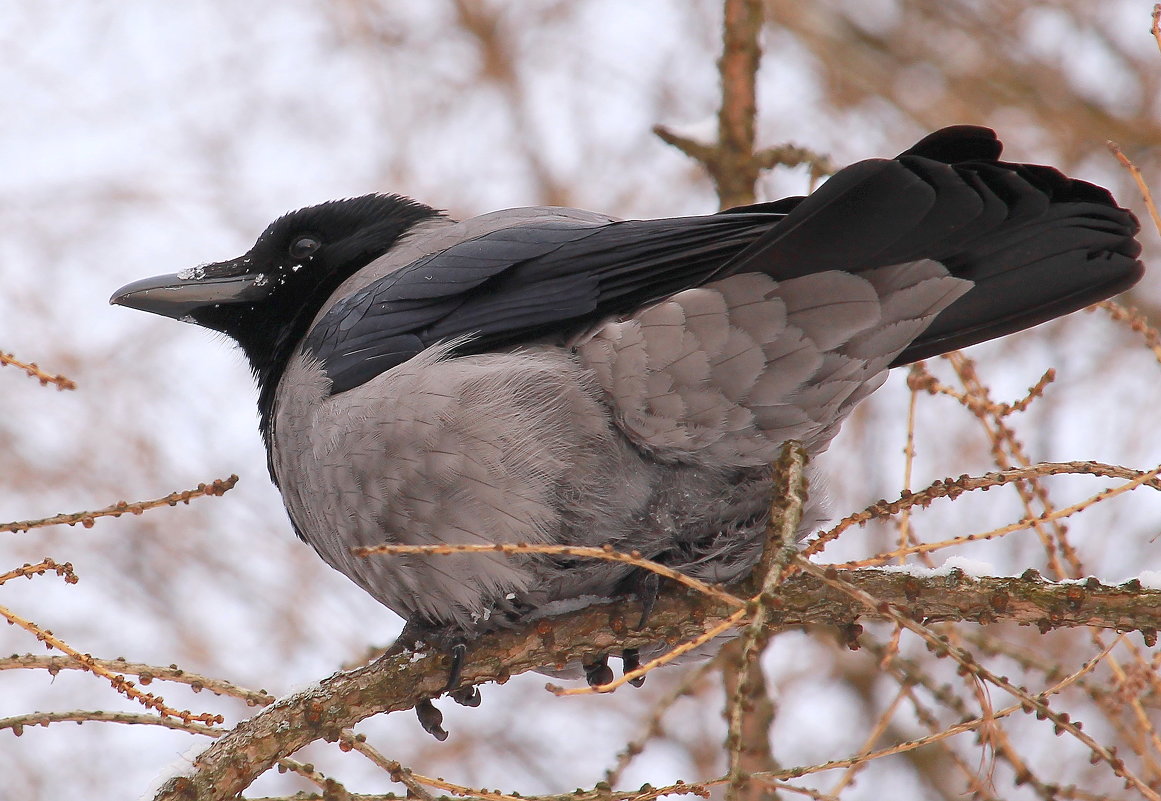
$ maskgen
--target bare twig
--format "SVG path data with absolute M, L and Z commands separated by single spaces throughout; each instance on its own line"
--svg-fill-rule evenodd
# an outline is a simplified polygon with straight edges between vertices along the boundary
M 33 564 L 26 564 L 20 567 L 9 571 L 0 575 L 0 586 L 12 579 L 20 577 L 30 578 L 44 574 L 51 571 L 64 578 L 67 583 L 74 584 L 78 582 L 72 563 L 58 563 L 47 557 L 40 562 Z
M 834 565 L 838 567 L 867 567 L 885 564 L 897 558 L 915 554 L 929 553 L 958 545 L 996 538 L 1046 522 L 1060 520 L 1081 512 L 1095 504 L 1153 482 L 1161 471 L 1161 465 L 1119 486 L 1101 491 L 1077 503 L 987 531 L 949 538 L 938 542 L 920 543 L 852 562 Z
M 1016 412 L 1024 412 L 1032 402 L 1042 396 L 1047 386 L 1055 380 L 1056 374 L 1054 369 L 1048 369 L 1038 381 L 1032 386 L 1024 397 L 1012 403 L 991 403 L 959 391 L 938 381 L 934 376 L 927 372 L 921 361 L 913 365 L 908 376 L 908 386 L 913 390 L 921 390 L 931 394 L 943 394 L 955 399 L 977 414 L 986 414 L 1004 417 Z
M 1036 705 L 1021 701 L 984 716 L 974 717 L 940 729 L 927 736 L 912 739 L 881 749 L 842 759 L 831 760 L 817 765 L 789 768 L 769 774 L 753 776 L 764 781 L 791 778 L 837 769 L 852 769 L 873 760 L 910 751 L 936 743 L 966 732 L 973 731 L 1019 712 L 1037 711 Z M 1035 696 L 1041 704 L 1046 706 L 1048 697 L 1058 694 L 1095 668 L 1107 654 L 1107 650 L 1089 660 L 1077 671 Z
M 1153 201 L 1150 190 L 1141 172 L 1123 152 L 1115 142 L 1109 141 L 1105 144 L 1113 155 L 1130 174 L 1139 189 L 1146 207 L 1150 214 L 1155 227 L 1161 234 L 1161 217 Z
M 751 586 L 760 583 L 760 589 L 751 602 L 753 609 L 737 659 L 726 667 L 733 675 L 725 684 L 734 686 L 729 694 L 726 714 L 728 729 L 726 744 L 729 757 L 729 781 L 726 793 L 728 801 L 759 797 L 764 791 L 749 782 L 750 772 L 776 769 L 768 734 L 774 715 L 773 705 L 769 700 L 759 660 L 770 639 L 768 624 L 772 606 L 777 602 L 776 594 L 798 552 L 797 535 L 808 493 L 806 474 L 807 454 L 802 444 L 788 440 L 773 468 L 770 517 L 761 559 L 746 583 Z
M 1152 13 L 1152 19 L 1151 32 L 1158 46 L 1161 51 L 1161 4 L 1155 4 Z
M 1035 477 L 1066 474 L 1089 475 L 1135 481 L 1146 475 L 1148 477 L 1139 484 L 1161 490 L 1161 481 L 1154 476 L 1155 471 L 1143 471 L 1091 461 L 1076 461 L 1072 462 L 1046 463 L 991 472 L 975 477 L 966 475 L 938 480 L 919 492 L 903 492 L 897 501 L 882 500 L 857 513 L 845 517 L 834 526 L 821 534 L 803 551 L 808 557 L 821 551 L 844 531 L 854 525 L 862 525 L 873 519 L 886 519 L 915 506 L 926 507 L 939 497 L 954 499 L 965 492 L 983 490 Z
M 1114 301 L 1104 301 L 1088 308 L 1093 309 L 1098 308 L 1108 313 L 1115 321 L 1124 323 L 1133 331 L 1142 337 L 1147 347 L 1151 350 L 1158 362 L 1161 362 L 1161 332 L 1151 325 L 1147 317 L 1138 310 L 1131 307 L 1126 307 Z
M 174 665 L 161 666 L 129 662 L 121 658 L 111 659 L 91 658 L 93 664 L 114 673 L 138 676 L 141 685 L 147 685 L 156 680 L 167 681 L 187 685 L 195 692 L 206 690 L 216 695 L 238 698 L 250 706 L 265 706 L 274 702 L 275 698 L 263 690 L 252 690 L 241 687 L 225 680 L 187 671 Z M 85 670 L 83 666 L 68 657 L 48 655 L 23 654 L 0 658 L 0 671 L 16 669 L 34 669 L 45 670 L 52 676 L 63 670 Z
M 19 360 L 11 353 L 0 352 L 0 366 L 10 365 L 22 370 L 29 376 L 38 380 L 42 386 L 52 384 L 56 386 L 58 390 L 76 390 L 76 383 L 63 375 L 52 375 L 44 371 L 35 363 L 27 363 Z
M 621 562 L 650 571 L 684 585 L 698 592 L 736 606 L 743 606 L 745 601 L 720 589 L 661 564 L 644 558 L 637 552 L 627 554 L 617 551 L 610 546 L 599 547 L 588 547 L 553 544 L 538 545 L 523 543 L 498 543 L 489 545 L 477 544 L 462 544 L 425 546 L 389 544 L 353 548 L 351 552 L 360 557 L 379 555 L 416 554 L 442 555 L 474 553 L 536 554 L 567 555 Z
M 163 717 L 168 716 L 178 718 L 186 722 L 199 722 L 209 724 L 224 722 L 222 716 L 210 713 L 195 714 L 187 710 L 180 711 L 166 705 L 164 699 L 151 693 L 146 693 L 137 688 L 134 682 L 127 680 L 124 675 L 108 668 L 89 655 L 80 652 L 48 630 L 0 605 L 0 615 L 10 623 L 25 629 L 48 647 L 57 649 L 68 655 L 80 668 L 106 679 L 116 691 L 148 708 L 156 711 Z
M 1086 746 L 1095 758 L 1108 764 L 1115 775 L 1123 779 L 1149 801 L 1161 801 L 1161 796 L 1133 773 L 1115 753 L 1083 731 L 1069 717 L 1050 708 L 1047 698 L 1043 694 L 1033 695 L 977 662 L 968 651 L 952 644 L 931 631 L 926 625 L 915 622 L 909 614 L 903 614 L 887 602 L 849 583 L 835 571 L 831 573 L 800 557 L 799 564 L 801 569 L 821 579 L 831 586 L 841 590 L 924 639 L 935 654 L 950 656 L 968 673 L 980 680 L 1004 690 L 1018 700 L 1020 707 L 1036 713 L 1039 718 L 1050 720 L 1058 731 L 1067 732 Z M 996 713 L 988 713 L 982 720 L 989 723 L 996 718 Z
M 716 660 L 707 660 L 692 670 L 670 691 L 653 703 L 653 707 L 640 735 L 626 744 L 625 748 L 618 753 L 616 764 L 605 773 L 605 782 L 611 787 L 617 785 L 624 771 L 639 754 L 643 752 L 648 741 L 663 734 L 662 720 L 664 716 L 682 697 L 693 694 L 697 685 L 703 681 L 708 673 L 717 667 Z
M 221 735 L 224 730 L 189 720 L 185 720 L 175 717 L 164 717 L 143 713 L 117 712 L 105 710 L 75 710 L 60 712 L 37 712 L 3 718 L 0 718 L 0 730 L 9 729 L 17 736 L 21 736 L 25 727 L 36 726 L 48 726 L 53 723 L 66 722 L 81 724 L 89 722 L 109 722 L 133 725 L 150 725 L 215 737 Z
M 558 696 L 580 695 L 609 692 L 685 655 L 700 648 L 720 636 L 742 624 L 746 615 L 746 609 L 739 609 L 716 625 L 685 641 L 636 669 L 628 672 L 610 682 L 604 684 L 566 689 L 550 683 L 546 684 L 546 689 Z
M 239 479 L 237 475 L 232 475 L 226 479 L 218 479 L 208 484 L 201 483 L 194 489 L 172 493 L 159 499 L 129 503 L 122 500 L 100 510 L 62 514 L 40 519 L 5 523 L 0 524 L 0 532 L 26 532 L 32 529 L 60 524 L 75 525 L 79 523 L 86 528 L 91 528 L 98 517 L 119 517 L 125 514 L 141 515 L 146 510 L 163 506 L 175 506 L 180 503 L 188 504 L 192 498 L 207 496 L 220 496 L 234 487 Z

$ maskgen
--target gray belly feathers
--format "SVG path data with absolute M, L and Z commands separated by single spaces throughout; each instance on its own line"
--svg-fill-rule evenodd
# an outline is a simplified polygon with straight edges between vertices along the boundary
M 760 555 L 768 502 L 768 466 L 785 440 L 800 440 L 812 455 L 824 451 L 851 407 L 883 383 L 888 365 L 935 316 L 971 287 L 932 260 L 878 268 L 856 276 L 834 270 L 779 282 L 760 274 L 737 275 L 674 295 L 629 317 L 600 323 L 568 346 L 531 345 L 500 352 L 450 358 L 452 347 L 441 344 L 355 388 L 331 397 L 317 359 L 299 352 L 286 370 L 274 413 L 274 469 L 291 515 L 323 558 L 401 616 L 473 629 L 506 599 L 532 606 L 582 596 L 608 598 L 624 591 L 626 567 L 597 560 L 576 561 L 564 572 L 554 557 L 495 555 L 352 555 L 353 546 L 382 544 L 533 543 L 612 546 L 633 550 L 709 581 L 733 581 L 745 575 Z M 812 508 L 800 534 L 819 520 Z

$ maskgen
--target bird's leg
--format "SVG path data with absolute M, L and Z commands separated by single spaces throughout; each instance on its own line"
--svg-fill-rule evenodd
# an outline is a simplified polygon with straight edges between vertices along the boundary
M 451 662 L 448 679 L 443 691 L 456 702 L 467 707 L 476 707 L 480 705 L 482 699 L 479 689 L 474 685 L 463 687 L 457 687 L 460 682 L 467 651 L 467 646 L 462 638 L 457 638 L 453 643 L 450 650 Z
M 639 668 L 641 664 L 638 648 L 627 648 L 622 651 L 621 657 L 623 664 L 623 673 L 627 674 Z M 645 676 L 640 676 L 630 680 L 629 683 L 636 687 L 642 686 L 645 681 Z
M 449 733 L 442 727 L 443 715 L 434 705 L 430 699 L 424 699 L 417 704 L 415 708 L 419 721 L 424 730 L 441 742 L 447 739 Z
M 395 654 L 415 652 L 423 650 L 425 645 L 429 645 L 438 642 L 439 636 L 438 628 L 429 622 L 414 615 L 406 620 L 404 628 L 387 650 L 387 654 Z
M 584 670 L 588 685 L 593 687 L 606 684 L 612 682 L 614 677 L 611 669 L 608 665 L 608 659 L 607 655 L 601 655 L 590 661 L 582 661 L 582 666 Z
M 633 586 L 633 593 L 640 602 L 642 607 L 642 613 L 636 628 L 640 629 L 644 628 L 650 617 L 660 591 L 660 576 L 655 572 L 640 570 Z
M 452 642 L 449 650 L 450 662 L 448 677 L 442 692 L 449 693 L 453 691 L 460 682 L 467 650 L 466 642 L 461 638 L 457 637 Z
M 480 706 L 482 698 L 477 686 L 459 687 L 467 652 L 467 644 L 462 632 L 450 626 L 440 626 L 416 617 L 407 620 L 403 631 L 389 649 L 389 653 L 400 653 L 419 650 L 422 646 L 427 646 L 438 652 L 446 652 L 449 657 L 448 677 L 441 692 L 446 694 L 459 704 L 472 707 Z M 430 701 L 424 701 L 415 708 L 424 729 L 441 741 L 447 737 L 446 731 L 442 729 L 442 715 Z

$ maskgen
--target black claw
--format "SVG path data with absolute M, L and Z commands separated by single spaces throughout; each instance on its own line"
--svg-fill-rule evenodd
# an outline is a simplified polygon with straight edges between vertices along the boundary
M 450 692 L 449 696 L 458 704 L 469 707 L 477 707 L 481 704 L 482 698 L 479 688 L 474 685 L 457 689 Z
M 622 650 L 623 673 L 627 674 L 639 668 L 641 664 L 638 649 L 633 648 Z M 641 687 L 645 682 L 645 676 L 641 676 L 629 680 L 629 683 L 635 687 Z
M 443 692 L 449 693 L 455 689 L 459 684 L 461 679 L 467 650 L 466 644 L 462 641 L 458 641 L 453 643 L 450 649 L 451 663 L 447 682 L 443 688 Z
M 591 686 L 597 686 L 607 684 L 614 680 L 613 672 L 607 663 L 607 656 L 602 656 L 590 663 L 582 663 L 587 682 Z
M 637 629 L 644 629 L 651 615 L 660 590 L 660 576 L 650 571 L 643 574 L 636 583 L 634 593 L 642 605 L 642 612 L 641 617 L 637 625 Z
M 447 739 L 449 733 L 442 728 L 443 715 L 430 700 L 425 699 L 417 704 L 415 708 L 419 721 L 424 730 L 441 742 Z

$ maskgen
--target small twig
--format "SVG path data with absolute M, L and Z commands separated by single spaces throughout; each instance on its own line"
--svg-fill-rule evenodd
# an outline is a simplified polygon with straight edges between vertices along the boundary
M 987 531 L 956 537 L 933 543 L 919 543 L 851 562 L 834 564 L 838 568 L 879 566 L 898 558 L 914 554 L 924 554 L 967 543 L 992 539 L 1032 527 L 1041 523 L 1060 520 L 1081 512 L 1093 505 L 1147 484 L 1151 485 L 1161 471 L 1161 465 L 1119 486 L 1104 490 L 1068 507 L 1054 509 L 1034 517 L 1027 517 L 1019 521 Z
M 921 362 L 912 366 L 908 379 L 909 394 L 906 437 L 904 447 L 903 484 L 902 492 L 911 492 L 912 486 L 914 465 L 916 454 L 915 436 L 918 406 L 919 390 L 912 382 L 911 378 L 923 370 L 923 363 Z M 899 546 L 904 548 L 907 544 L 917 541 L 911 522 L 910 508 L 903 510 L 896 520 Z
M 155 680 L 167 681 L 187 685 L 195 692 L 206 690 L 216 695 L 240 699 L 250 706 L 267 706 L 277 699 L 263 690 L 252 690 L 238 686 L 228 681 L 191 672 L 180 668 L 175 665 L 161 666 L 129 662 L 123 659 L 99 659 L 90 657 L 93 664 L 115 673 L 139 676 L 140 684 L 147 685 Z M 0 658 L 0 671 L 16 669 L 34 669 L 45 670 L 52 676 L 63 670 L 85 670 L 85 667 L 68 657 L 49 655 L 23 654 Z
M 1009 717 L 1017 712 L 1032 712 L 1027 703 L 1020 702 L 993 712 L 986 716 L 980 716 L 945 727 L 929 735 L 908 740 L 876 751 L 841 759 L 832 760 L 814 765 L 790 768 L 767 774 L 755 774 L 753 778 L 765 781 L 792 778 L 838 769 L 851 769 L 877 759 L 907 752 L 939 742 L 962 733 L 976 730 L 997 720 Z M 1035 698 L 1042 699 L 1058 694 L 1094 669 L 1109 652 L 1104 651 L 1085 663 L 1079 670 L 1038 694 Z
M 92 528 L 97 517 L 119 517 L 125 514 L 139 515 L 149 509 L 164 506 L 175 506 L 180 503 L 188 504 L 192 498 L 207 496 L 220 496 L 234 487 L 239 479 L 237 475 L 232 475 L 228 478 L 215 480 L 209 484 L 199 484 L 195 489 L 175 492 L 158 499 L 131 503 L 122 501 L 100 510 L 62 514 L 35 520 L 13 522 L 0 524 L 0 532 L 26 532 L 32 529 L 60 524 L 75 525 L 79 523 L 86 528 Z
M 1125 306 L 1110 300 L 1101 302 L 1088 308 L 1092 310 L 1098 308 L 1108 313 L 1113 320 L 1124 323 L 1133 331 L 1143 338 L 1147 347 L 1151 350 L 1158 362 L 1161 362 L 1161 332 L 1151 325 L 1147 317 L 1135 308 Z
M 109 669 L 89 655 L 80 652 L 56 636 L 50 631 L 0 605 L 0 615 L 10 623 L 25 629 L 48 647 L 57 649 L 68 655 L 80 668 L 106 679 L 116 691 L 148 708 L 156 711 L 163 717 L 168 716 L 178 718 L 186 722 L 200 722 L 210 724 L 221 723 L 225 719 L 220 715 L 209 713 L 195 714 L 188 710 L 179 711 L 166 705 L 164 699 L 151 693 L 146 693 L 137 688 L 134 682 L 127 680 L 124 675 Z
M 785 578 L 786 570 L 798 552 L 797 535 L 808 496 L 806 469 L 808 457 L 804 447 L 798 441 L 788 441 L 782 445 L 781 453 L 772 470 L 771 512 L 761 559 L 749 579 L 750 583 L 761 582 L 761 600 L 768 601 L 772 599 L 773 593 Z
M 910 693 L 911 686 L 910 682 L 900 682 L 899 689 L 891 702 L 879 717 L 875 725 L 864 740 L 864 745 L 859 751 L 859 755 L 865 757 L 873 752 L 875 743 L 885 734 L 903 701 L 907 699 Z M 869 760 L 857 763 L 848 767 L 831 790 L 831 795 L 837 796 L 848 786 L 853 782 L 860 769 L 870 764 Z M 895 649 L 891 649 L 887 656 L 894 655 Z
M 1123 152 L 1115 142 L 1107 141 L 1106 145 L 1113 155 L 1130 174 L 1139 190 L 1156 229 L 1161 233 L 1161 217 L 1154 203 L 1148 186 L 1141 172 Z M 1154 15 L 1154 31 L 1156 36 L 1156 14 L 1155 10 Z
M 388 758 L 366 742 L 365 736 L 346 729 L 340 737 L 340 747 L 344 746 L 361 754 L 374 764 L 388 773 L 392 781 L 403 784 L 407 789 L 407 796 L 422 801 L 434 801 L 433 795 L 425 788 L 433 787 L 458 796 L 463 796 L 490 801 L 528 801 L 518 796 L 467 787 L 438 778 L 430 777 L 416 773 L 395 760 Z
M 617 688 L 635 679 L 645 675 L 656 668 L 669 663 L 702 646 L 728 631 L 742 624 L 748 611 L 744 608 L 738 610 L 718 624 L 699 635 L 680 644 L 634 670 L 628 672 L 606 684 L 568 688 L 564 688 L 547 682 L 545 688 L 557 696 L 581 695 L 611 692 Z
M 976 414 L 987 414 L 999 417 L 1005 417 L 1015 412 L 1024 412 L 1033 401 L 1043 396 L 1046 387 L 1056 379 L 1055 370 L 1050 368 L 1043 375 L 1028 391 L 1026 396 L 1012 403 L 991 403 L 957 390 L 940 382 L 924 368 L 921 362 L 913 365 L 907 379 L 908 387 L 915 391 L 924 391 L 931 395 L 942 394 L 954 398 Z
M 4 718 L 0 718 L 0 730 L 10 729 L 16 737 L 22 736 L 25 727 L 37 726 L 46 727 L 55 723 L 69 722 L 79 724 L 94 722 L 107 722 L 131 725 L 156 726 L 216 738 L 225 734 L 226 730 L 171 717 L 161 717 L 142 713 L 116 712 L 105 710 L 75 710 L 64 712 L 36 712 Z M 312 781 L 325 789 L 328 780 L 308 766 L 291 759 L 282 759 L 277 764 L 283 769 L 291 771 Z
M 965 492 L 984 490 L 1034 477 L 1065 474 L 1086 475 L 1133 480 L 1141 478 L 1147 472 L 1091 461 L 1077 461 L 1058 463 L 1044 463 L 992 472 L 973 477 L 965 474 L 957 478 L 945 478 L 934 482 L 925 489 L 913 493 L 903 492 L 898 500 L 892 501 L 881 500 L 861 511 L 841 519 L 836 525 L 819 535 L 802 553 L 808 556 L 816 554 L 850 527 L 863 524 L 874 519 L 887 519 L 907 508 L 918 506 L 927 507 L 936 499 L 945 497 L 954 499 Z M 1161 480 L 1151 476 L 1140 484 L 1161 490 Z
M 60 390 L 76 390 L 76 383 L 63 375 L 52 375 L 44 371 L 35 363 L 26 363 L 16 359 L 12 353 L 0 352 L 0 366 L 10 365 L 22 370 L 29 376 L 38 380 L 42 386 L 53 384 Z
M 450 784 L 441 779 L 434 779 L 416 774 L 409 768 L 394 760 L 388 758 L 381 754 L 358 735 L 348 730 L 340 741 L 365 756 L 373 763 L 387 772 L 392 781 L 403 784 L 407 790 L 407 797 L 421 801 L 436 801 L 423 784 L 426 783 L 456 794 L 458 789 L 469 789 Z M 490 794 L 481 794 L 472 790 L 471 795 L 511 801 L 520 801 L 507 796 Z
M 704 662 L 686 674 L 678 685 L 655 702 L 641 734 L 629 742 L 617 755 L 616 765 L 605 772 L 605 782 L 611 787 L 618 784 L 624 771 L 638 755 L 642 753 L 648 741 L 663 734 L 662 721 L 665 714 L 683 697 L 694 693 L 694 688 L 705 678 L 708 673 L 717 668 L 718 658 Z
M 822 568 L 800 557 L 798 561 L 801 569 L 862 603 L 870 609 L 882 614 L 921 637 L 935 654 L 952 658 L 966 671 L 982 681 L 1004 690 L 1020 702 L 1019 706 L 1034 712 L 1040 717 L 1051 721 L 1057 731 L 1067 732 L 1086 746 L 1095 758 L 1108 764 L 1116 776 L 1123 779 L 1150 801 L 1161 801 L 1161 796 L 1133 773 L 1115 753 L 1095 740 L 1069 719 L 1069 715 L 1056 712 L 1050 708 L 1046 697 L 1042 694 L 1034 696 L 1022 688 L 1016 686 L 1008 679 L 995 673 L 977 662 L 969 652 L 941 638 L 924 625 L 915 621 L 895 608 L 841 578 L 838 572 Z M 982 719 L 980 725 L 994 721 L 998 713 L 993 712 Z
M 388 555 L 405 554 L 442 555 L 473 553 L 534 554 L 566 555 L 622 562 L 650 571 L 679 583 L 705 595 L 734 606 L 743 606 L 745 601 L 725 591 L 668 567 L 644 558 L 636 551 L 628 554 L 616 551 L 612 546 L 596 547 L 573 546 L 554 544 L 541 545 L 522 543 L 499 543 L 491 545 L 477 544 L 430 545 L 428 546 L 388 544 L 353 548 L 351 552 L 360 558 L 383 554 Z
M 215 737 L 223 734 L 225 730 L 174 717 L 165 717 L 144 713 L 116 712 L 105 710 L 74 710 L 65 712 L 36 712 L 13 716 L 0 719 L 0 730 L 9 729 L 17 736 L 21 736 L 25 727 L 34 726 L 48 726 L 53 723 L 68 722 L 80 724 L 88 722 L 109 722 L 134 725 L 152 725 L 190 733 Z
M 837 167 L 828 155 L 818 153 L 810 149 L 789 143 L 762 149 L 753 156 L 760 169 L 771 169 L 777 166 L 793 167 L 805 165 L 809 170 L 809 191 L 813 191 L 818 180 L 835 172 Z
M 1084 576 L 1083 566 L 1068 540 L 1065 524 L 1053 519 L 1037 520 L 1038 515 L 1050 515 L 1054 510 L 1054 504 L 1039 476 L 1035 476 L 1023 481 L 1016 481 L 1013 486 L 1025 509 L 1025 519 L 1034 520 L 1031 527 L 1041 542 L 1049 569 L 1056 578 Z M 1002 416 L 986 413 L 974 413 L 988 440 L 993 459 L 999 469 L 1009 469 L 1014 466 L 1027 467 L 1031 465 L 1026 449 L 1012 426 Z M 974 361 L 959 351 L 947 354 L 946 358 L 969 395 L 986 403 L 991 403 L 990 389 L 978 374 Z
M 14 578 L 23 577 L 31 579 L 35 576 L 43 575 L 50 571 L 54 572 L 59 576 L 63 577 L 66 583 L 73 584 L 77 583 L 78 579 L 71 562 L 62 564 L 56 562 L 50 558 L 45 557 L 41 562 L 34 564 L 26 564 L 19 568 L 0 574 L 0 585 Z

